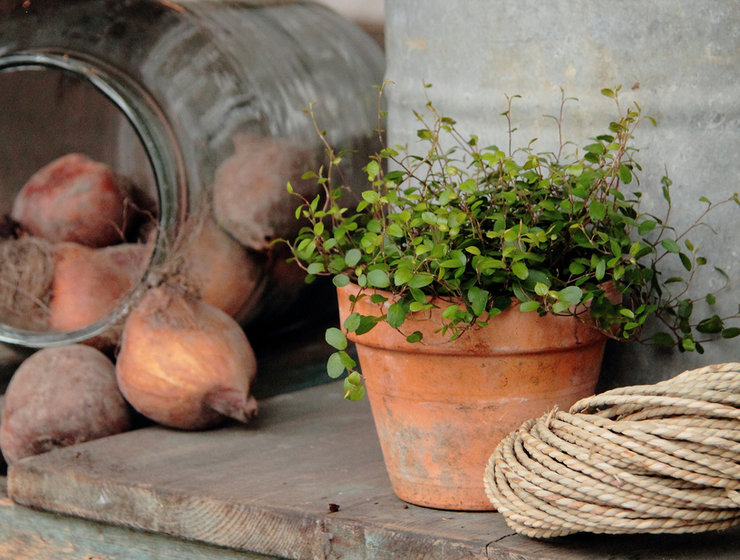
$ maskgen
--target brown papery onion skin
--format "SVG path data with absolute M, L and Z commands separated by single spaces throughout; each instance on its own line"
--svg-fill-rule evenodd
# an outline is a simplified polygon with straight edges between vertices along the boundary
M 136 304 L 126 321 L 116 365 L 117 380 L 123 395 L 138 412 L 157 423 L 169 427 L 190 430 L 212 428 L 229 417 L 244 423 L 257 414 L 257 400 L 249 393 L 258 368 L 252 348 L 239 324 L 229 315 L 193 296 L 176 286 L 165 284 L 148 290 Z

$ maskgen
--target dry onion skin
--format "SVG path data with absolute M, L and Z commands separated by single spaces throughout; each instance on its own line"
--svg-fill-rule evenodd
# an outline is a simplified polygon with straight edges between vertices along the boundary
M 239 324 L 228 314 L 173 285 L 165 284 L 149 289 L 135 305 L 125 322 L 116 365 L 118 384 L 125 398 L 138 412 L 157 423 L 168 427 L 191 430 L 215 427 L 228 417 L 244 423 L 257 414 L 257 402 L 250 392 L 257 370 L 257 362 L 251 346 Z
M 25 457 L 127 431 L 131 426 L 130 408 L 118 389 L 113 362 L 97 349 L 80 344 L 41 349 L 23 361 L 13 375 L 7 389 L 0 427 L 0 448 L 7 463 L 11 464 Z

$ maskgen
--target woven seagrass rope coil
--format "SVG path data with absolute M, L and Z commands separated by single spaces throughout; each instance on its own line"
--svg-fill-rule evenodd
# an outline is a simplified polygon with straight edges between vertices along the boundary
M 549 538 L 580 532 L 605 533 L 685 533 L 724 529 L 740 522 L 740 363 L 724 363 L 686 371 L 671 379 L 654 384 L 618 388 L 578 401 L 567 412 L 555 410 L 527 422 L 506 437 L 495 449 L 485 470 L 484 483 L 488 497 L 513 530 L 534 538 Z

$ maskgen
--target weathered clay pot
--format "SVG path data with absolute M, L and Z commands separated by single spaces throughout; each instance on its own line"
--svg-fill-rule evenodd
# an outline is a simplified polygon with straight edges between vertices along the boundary
M 394 491 L 399 498 L 416 505 L 453 510 L 494 510 L 484 491 L 483 476 L 488 457 L 502 438 L 526 420 L 540 415 L 556 406 L 564 410 L 578 400 L 594 393 L 599 375 L 606 337 L 586 322 L 570 316 L 539 315 L 534 312 L 521 312 L 515 306 L 491 320 L 487 327 L 470 329 L 453 342 L 434 332 L 441 323 L 441 312 L 448 303 L 443 301 L 441 308 L 418 313 L 407 319 L 401 329 L 407 334 L 419 329 L 424 335 L 424 343 L 407 343 L 404 335 L 382 322 L 369 332 L 359 336 L 348 332 L 349 338 L 355 343 L 387 469 Z M 338 289 L 339 312 L 342 324 L 351 311 L 349 296 L 360 290 L 356 285 Z M 364 296 L 353 309 L 365 315 L 380 315 L 383 309 Z

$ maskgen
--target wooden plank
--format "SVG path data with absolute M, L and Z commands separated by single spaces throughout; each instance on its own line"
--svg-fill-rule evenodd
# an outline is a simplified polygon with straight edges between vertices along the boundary
M 248 426 L 232 425 L 215 430 L 188 433 L 155 426 L 24 459 L 9 469 L 9 494 L 19 503 L 43 509 L 236 549 L 295 559 L 496 559 L 531 558 L 559 560 L 595 558 L 610 554 L 612 558 L 658 559 L 670 550 L 674 558 L 735 558 L 736 547 L 727 547 L 740 533 L 648 537 L 642 538 L 580 536 L 548 542 L 532 540 L 513 533 L 498 513 L 447 512 L 406 505 L 392 494 L 367 404 L 343 401 L 338 386 L 330 384 L 263 400 L 260 418 Z M 338 511 L 330 512 L 330 504 L 339 505 Z M 684 550 L 691 550 L 692 556 L 682 556 Z
M 6 482 L 4 477 L 0 477 L 0 560 L 80 560 L 124 558 L 128 560 L 149 560 L 153 559 L 170 560 L 267 560 L 271 557 L 176 539 L 169 537 L 52 513 L 38 511 L 16 505 L 9 499 L 5 490 Z

